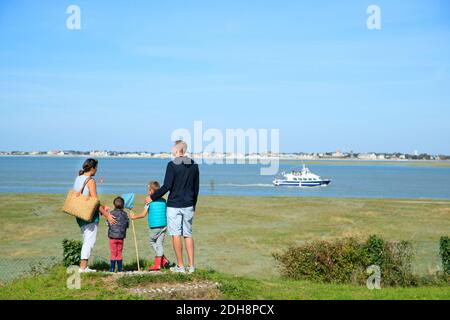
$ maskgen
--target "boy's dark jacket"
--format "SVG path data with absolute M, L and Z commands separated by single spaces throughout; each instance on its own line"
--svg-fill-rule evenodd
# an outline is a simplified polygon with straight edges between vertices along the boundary
M 112 225 L 108 223 L 109 228 L 108 231 L 108 237 L 111 239 L 124 239 L 126 236 L 126 229 L 128 228 L 129 224 L 129 219 L 127 213 L 124 211 L 119 209 L 115 209 L 110 212 L 110 213 L 116 220 L 116 224 Z

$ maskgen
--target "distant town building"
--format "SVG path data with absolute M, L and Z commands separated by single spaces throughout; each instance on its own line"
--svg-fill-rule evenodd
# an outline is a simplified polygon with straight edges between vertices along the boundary
M 63 156 L 66 154 L 62 151 L 58 150 L 51 150 L 47 152 L 47 155 L 54 156 Z
M 371 153 L 367 154 L 368 153 L 363 153 L 358 155 L 358 159 L 365 160 L 375 160 L 377 159 L 377 155 L 375 153 Z
M 342 158 L 346 156 L 339 150 L 338 150 L 331 155 L 333 158 Z
M 95 157 L 106 157 L 108 156 L 108 152 L 106 151 L 91 151 L 89 154 L 90 156 Z

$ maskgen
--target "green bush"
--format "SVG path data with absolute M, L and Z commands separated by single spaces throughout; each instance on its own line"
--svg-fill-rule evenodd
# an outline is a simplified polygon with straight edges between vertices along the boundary
M 77 240 L 73 240 L 65 239 L 62 241 L 63 251 L 63 262 L 66 267 L 73 265 L 78 265 L 80 264 L 81 256 L 82 242 Z
M 386 245 L 384 239 L 375 235 L 370 235 L 366 242 L 362 247 L 364 258 L 366 264 L 370 263 L 371 264 L 381 266 L 384 262 L 384 255 L 383 253 L 385 245 Z
M 446 236 L 442 236 L 440 239 L 440 249 L 439 251 L 441 258 L 444 274 L 450 275 L 450 237 Z
M 280 254 L 274 254 L 274 257 L 280 265 L 281 274 L 287 278 L 296 279 L 304 279 L 323 282 L 348 283 L 365 284 L 367 277 L 366 268 L 371 265 L 378 265 L 381 270 L 382 283 L 389 286 L 406 285 L 416 285 L 416 280 L 411 271 L 411 261 L 413 256 L 412 247 L 409 242 L 388 242 L 377 236 L 372 235 L 364 242 L 360 242 L 353 238 L 347 238 L 330 241 L 319 241 L 309 242 L 300 246 L 292 246 Z

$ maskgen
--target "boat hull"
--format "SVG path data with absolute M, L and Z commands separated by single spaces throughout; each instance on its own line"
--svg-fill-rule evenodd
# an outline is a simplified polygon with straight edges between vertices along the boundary
M 272 183 L 276 186 L 284 186 L 303 187 L 312 187 L 327 186 L 332 181 L 328 179 L 324 180 L 312 181 L 298 181 L 280 180 L 276 180 Z

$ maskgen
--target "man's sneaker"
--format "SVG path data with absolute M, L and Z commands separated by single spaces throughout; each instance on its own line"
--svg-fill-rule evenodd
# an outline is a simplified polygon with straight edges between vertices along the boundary
M 187 268 L 187 272 L 191 274 L 195 272 L 195 267 L 194 266 L 190 266 Z
M 185 269 L 183 265 L 183 267 L 175 266 L 173 267 L 171 267 L 170 270 L 171 272 L 176 273 L 185 273 Z
M 86 269 L 81 269 L 80 267 L 79 272 L 80 273 L 92 273 L 96 272 L 96 270 L 92 269 L 91 269 L 88 267 L 84 268 Z

